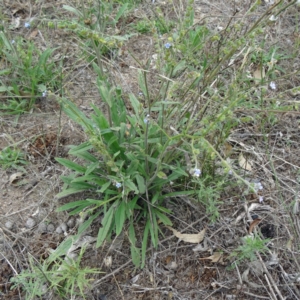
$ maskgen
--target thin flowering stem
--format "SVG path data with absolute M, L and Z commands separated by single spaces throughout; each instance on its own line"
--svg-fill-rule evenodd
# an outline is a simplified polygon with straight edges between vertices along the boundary
M 148 157 L 148 135 L 149 125 L 149 121 L 147 121 L 146 124 L 145 139 L 145 168 L 146 174 L 149 174 L 149 170 Z
M 151 112 L 151 108 L 150 97 L 148 88 L 147 77 L 147 76 L 145 71 L 143 71 L 143 76 L 146 89 L 146 97 L 148 104 L 148 112 L 149 116 Z

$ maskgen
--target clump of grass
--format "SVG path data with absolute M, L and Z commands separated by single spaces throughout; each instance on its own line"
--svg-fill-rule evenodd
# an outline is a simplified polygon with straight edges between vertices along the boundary
M 12 288 L 19 288 L 25 292 L 25 299 L 35 299 L 35 297 L 43 297 L 49 291 L 62 299 L 74 299 L 74 297 L 79 296 L 86 300 L 86 291 L 91 288 L 91 280 L 90 276 L 100 273 L 97 269 L 85 267 L 81 267 L 81 261 L 85 251 L 82 247 L 77 258 L 73 258 L 67 257 L 63 259 L 57 256 L 54 260 L 52 255 L 42 263 L 35 261 L 33 257 L 29 256 L 29 265 L 28 269 L 25 269 L 10 280 L 13 283 Z
M 6 147 L 0 151 L 0 164 L 1 168 L 6 169 L 23 169 L 22 165 L 23 166 L 27 164 L 27 162 L 25 158 L 25 154 L 20 150 L 16 148 L 8 147 Z
M 50 48 L 43 51 L 38 50 L 34 43 L 20 38 L 10 39 L 8 34 L 3 31 L 0 34 L 0 55 L 5 63 L 5 68 L 1 70 L 2 79 L 0 81 L 0 92 L 6 96 L 6 100 L 1 102 L 0 107 L 0 113 L 3 115 L 20 114 L 31 109 L 35 103 L 37 98 L 41 97 L 43 92 L 48 89 L 56 90 L 58 86 L 58 69 L 51 57 L 55 50 Z

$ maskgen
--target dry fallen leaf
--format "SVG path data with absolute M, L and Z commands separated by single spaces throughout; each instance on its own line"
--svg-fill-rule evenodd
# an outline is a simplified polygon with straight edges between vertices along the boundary
M 104 258 L 104 265 L 109 268 L 112 266 L 112 256 L 108 256 Z
M 21 172 L 17 172 L 17 173 L 12 174 L 9 179 L 9 184 L 15 183 L 15 182 L 21 178 L 23 178 L 21 177 L 25 174 Z
M 261 222 L 261 219 L 258 218 L 256 219 L 250 224 L 248 232 L 249 234 L 253 232 L 254 227 L 259 223 Z
M 206 229 L 204 229 L 200 232 L 197 234 L 183 234 L 174 229 L 174 228 L 167 226 L 168 230 L 169 228 L 177 238 L 185 242 L 192 243 L 199 243 L 203 240 L 205 235 Z
M 248 171 L 252 171 L 252 167 L 249 161 L 250 160 L 246 160 L 242 153 L 240 153 L 238 163 L 239 161 L 239 166 L 244 169 Z
M 265 76 L 265 71 L 264 67 L 258 66 L 256 70 L 253 73 L 253 75 L 254 79 L 258 81 L 264 78 Z
M 30 40 L 34 39 L 37 35 L 38 34 L 38 30 L 36 29 L 34 30 L 30 33 L 30 34 L 28 38 Z
M 218 262 L 223 263 L 223 253 L 221 252 L 214 252 L 213 255 L 212 255 L 208 257 L 200 258 L 200 260 L 211 260 L 211 262 L 216 263 Z

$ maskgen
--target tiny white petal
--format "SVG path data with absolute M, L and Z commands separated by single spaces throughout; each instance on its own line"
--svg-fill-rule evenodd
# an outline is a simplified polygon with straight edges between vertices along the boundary
M 272 90 L 275 90 L 276 88 L 276 83 L 273 81 L 269 83 L 271 84 L 269 85 Z

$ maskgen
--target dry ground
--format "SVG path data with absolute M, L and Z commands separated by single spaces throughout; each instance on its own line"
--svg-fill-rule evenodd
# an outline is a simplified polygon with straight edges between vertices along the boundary
M 167 205 L 174 213 L 174 225 L 180 232 L 193 233 L 206 229 L 205 241 L 198 247 L 178 241 L 167 228 L 162 228 L 163 234 L 158 249 L 149 249 L 146 266 L 143 270 L 136 270 L 131 262 L 130 250 L 125 231 L 123 238 L 116 242 L 106 244 L 98 250 L 90 246 L 83 259 L 83 265 L 97 267 L 106 273 L 96 276 L 93 290 L 88 291 L 87 299 L 169 299 L 300 299 L 299 280 L 299 245 L 300 237 L 299 216 L 293 203 L 298 202 L 300 154 L 299 140 L 300 132 L 299 122 L 300 112 L 296 110 L 289 113 L 279 113 L 276 125 L 265 128 L 269 138 L 264 139 L 251 122 L 233 132 L 229 139 L 252 156 L 253 168 L 251 179 L 260 181 L 264 187 L 261 193 L 265 200 L 260 204 L 256 195 L 245 195 L 237 188 L 225 190 L 220 201 L 220 218 L 215 224 L 210 223 L 201 206 L 193 204 L 186 198 L 173 199 Z M 10 289 L 9 278 L 28 266 L 28 252 L 38 259 L 46 258 L 49 247 L 55 249 L 65 237 L 63 233 L 59 234 L 52 230 L 62 223 L 70 221 L 70 217 L 65 213 L 58 213 L 54 211 L 62 202 L 55 199 L 55 195 L 61 190 L 62 184 L 59 177 L 67 171 L 53 160 L 55 156 L 67 157 L 68 145 L 76 145 L 85 139 L 84 133 L 64 116 L 60 117 L 60 112 L 53 99 L 49 98 L 40 101 L 31 113 L 23 115 L 16 121 L 14 117 L 1 117 L 0 144 L 1 149 L 11 143 L 8 135 L 21 144 L 30 161 L 25 173 L 19 180 L 11 180 L 15 172 L 0 170 L 0 237 L 0 299 L 23 299 L 22 291 Z M 48 46 L 61 48 L 66 55 L 64 65 L 64 86 L 67 96 L 75 101 L 87 114 L 90 102 L 101 106 L 92 70 L 81 57 L 81 51 L 75 37 L 59 30 L 40 29 L 33 39 L 41 49 Z M 136 70 L 129 66 L 137 66 L 129 53 L 133 53 L 139 60 L 146 61 L 154 52 L 151 36 L 133 36 L 125 45 L 118 59 L 106 59 L 107 67 L 116 82 L 129 92 L 139 93 Z M 245 236 L 253 219 L 261 219 L 259 226 L 264 237 L 272 239 L 269 245 L 270 253 L 251 264 L 242 263 L 231 269 L 229 256 L 241 243 L 241 237 Z M 68 14 L 60 9 L 63 4 L 71 4 L 64 0 L 37 1 L 3 1 L 0 7 L 7 18 L 13 18 L 17 12 L 24 20 L 30 17 L 67 18 Z M 250 2 L 236 3 L 232 1 L 196 1 L 196 19 L 205 18 L 208 26 L 213 30 L 225 25 L 235 9 L 239 10 L 237 17 L 242 17 Z M 295 29 L 299 15 L 295 10 L 288 10 L 265 35 L 269 44 L 276 43 L 287 51 L 294 48 L 297 33 Z M 283 92 L 283 101 L 299 101 L 299 96 L 292 97 L 283 91 L 300 85 L 299 77 L 295 76 L 277 82 L 278 89 L 272 93 Z M 149 3 L 144 3 L 130 16 L 134 19 L 150 14 Z M 36 29 L 27 30 L 20 28 L 11 33 L 27 37 Z M 171 13 L 168 3 L 161 1 L 154 1 L 167 13 Z M 300 68 L 299 59 L 287 67 L 292 71 Z M 255 111 L 242 111 L 237 113 L 237 117 L 248 115 L 255 116 Z M 97 232 L 97 222 L 88 234 L 94 237 Z M 36 225 L 28 229 L 28 219 L 33 219 Z M 112 257 L 112 264 L 107 266 L 104 260 L 108 257 Z M 151 79 L 151 89 L 156 90 L 155 78 Z M 76 197 L 80 200 L 81 194 L 63 200 L 64 203 Z M 217 259 L 211 255 L 220 252 L 224 254 Z M 44 299 L 56 299 L 50 294 L 46 294 Z M 67 235 L 74 230 L 70 224 Z M 48 225 L 47 229 L 41 229 L 42 224 Z M 261 11 L 265 10 L 267 6 L 262 6 Z

